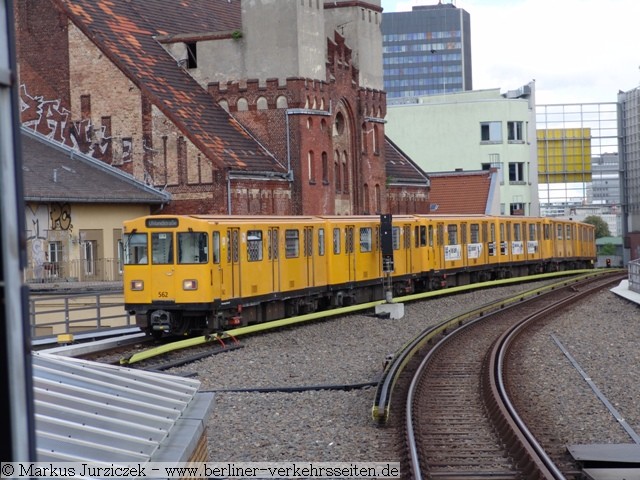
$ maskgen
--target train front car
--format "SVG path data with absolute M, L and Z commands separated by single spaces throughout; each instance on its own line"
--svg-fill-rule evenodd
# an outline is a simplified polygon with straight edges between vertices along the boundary
M 125 309 L 136 317 L 136 322 L 141 330 L 158 337 L 164 334 L 183 335 L 205 330 L 210 320 L 208 316 L 213 310 L 213 299 L 218 298 L 212 278 L 212 251 L 206 221 L 195 218 L 163 215 L 138 218 L 124 223 L 123 240 L 123 278 Z

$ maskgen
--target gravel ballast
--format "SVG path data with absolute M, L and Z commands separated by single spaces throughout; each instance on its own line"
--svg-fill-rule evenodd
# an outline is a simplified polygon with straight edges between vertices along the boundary
M 404 318 L 396 320 L 356 314 L 241 339 L 244 347 L 166 371 L 178 375 L 197 374 L 196 378 L 202 382 L 201 391 L 216 391 L 212 414 L 208 419 L 209 460 L 213 462 L 265 461 L 344 462 L 400 461 L 390 436 L 373 422 L 370 414 L 376 387 L 341 390 L 317 390 L 297 392 L 236 392 L 223 390 L 375 383 L 382 372 L 385 359 L 424 329 L 469 310 L 516 292 L 534 288 L 532 283 L 477 291 L 406 304 Z M 605 290 L 577 309 L 562 315 L 558 322 L 549 322 L 537 331 L 528 348 L 533 354 L 525 363 L 526 379 L 523 386 L 543 409 L 544 415 L 558 415 L 559 433 L 567 443 L 631 443 L 630 439 L 562 353 L 549 334 L 554 332 L 636 432 L 640 432 L 640 320 L 637 305 Z

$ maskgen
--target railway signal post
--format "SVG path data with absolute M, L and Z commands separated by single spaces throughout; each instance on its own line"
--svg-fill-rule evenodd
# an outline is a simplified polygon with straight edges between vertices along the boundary
M 397 319 L 404 317 L 404 303 L 394 303 L 393 300 L 392 274 L 394 270 L 392 214 L 384 214 L 380 216 L 381 229 L 380 227 L 381 244 L 382 268 L 384 277 L 383 281 L 383 285 L 385 297 L 385 303 L 376 306 L 376 314 L 389 314 L 390 318 Z

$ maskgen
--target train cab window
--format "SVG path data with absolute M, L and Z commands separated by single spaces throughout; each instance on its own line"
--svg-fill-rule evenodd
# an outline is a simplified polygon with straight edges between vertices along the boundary
M 470 227 L 470 243 L 480 243 L 480 231 L 479 224 L 471 224 Z
M 208 238 L 206 232 L 183 232 L 177 234 L 178 252 L 178 264 L 191 264 L 208 263 Z
M 324 256 L 325 254 L 325 233 L 324 228 L 319 228 L 318 231 L 318 255 L 320 256 Z
M 217 264 L 220 263 L 220 234 L 218 231 L 214 231 L 212 235 L 213 260 L 213 263 Z
M 285 254 L 286 258 L 294 258 L 299 257 L 299 231 L 296 229 L 289 229 L 285 231 Z
M 372 227 L 365 227 L 360 229 L 360 252 L 372 252 Z
M 171 232 L 154 232 L 151 236 L 152 262 L 154 264 L 170 264 L 174 263 L 173 256 L 173 236 Z
M 392 227 L 392 240 L 393 250 L 399 250 L 400 248 L 400 228 L 398 227 Z
M 134 233 L 132 234 L 125 235 L 125 239 L 123 247 L 124 262 L 126 265 L 137 264 L 148 264 L 148 256 L 147 233 Z
M 447 227 L 448 239 L 448 245 L 457 245 L 458 243 L 458 230 L 457 225 L 448 225 Z
M 261 230 L 249 230 L 247 233 L 247 255 L 248 261 L 261 261 L 263 258 L 263 236 Z
M 340 254 L 341 250 L 341 240 L 340 229 L 338 228 L 334 228 L 333 231 L 333 252 L 335 255 Z

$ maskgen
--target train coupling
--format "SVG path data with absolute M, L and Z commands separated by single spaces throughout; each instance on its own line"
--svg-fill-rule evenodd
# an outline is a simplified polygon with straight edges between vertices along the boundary
M 171 330 L 171 313 L 163 310 L 157 310 L 152 312 L 150 316 L 150 326 L 153 331 L 163 331 L 167 332 Z

